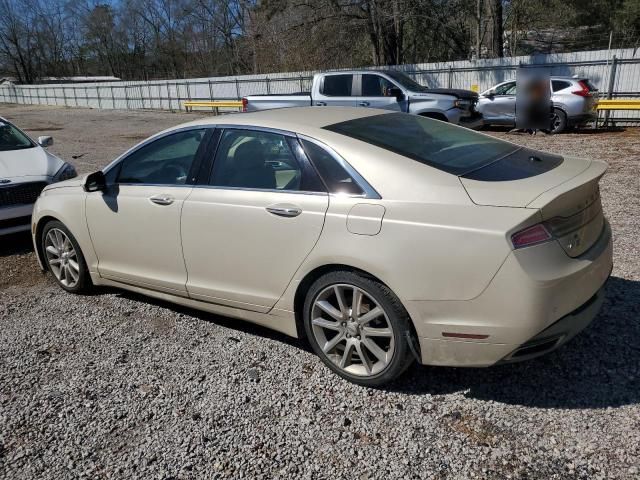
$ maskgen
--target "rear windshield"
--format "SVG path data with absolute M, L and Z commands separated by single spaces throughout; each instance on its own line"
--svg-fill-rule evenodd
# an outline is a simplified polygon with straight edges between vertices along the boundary
M 391 113 L 360 118 L 327 126 L 325 129 L 351 137 L 407 157 L 419 162 L 456 175 L 462 175 L 483 167 L 517 150 L 521 147 L 463 128 L 453 126 L 444 122 L 404 113 Z
M 1 121 L 0 122 L 0 151 L 6 151 L 30 148 L 34 147 L 34 145 L 28 137 L 22 132 L 11 124 Z

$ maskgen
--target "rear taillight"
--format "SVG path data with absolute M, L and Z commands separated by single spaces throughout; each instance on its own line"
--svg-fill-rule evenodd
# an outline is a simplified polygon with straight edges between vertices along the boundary
M 526 228 L 516 233 L 511 236 L 512 243 L 515 249 L 526 247 L 546 242 L 552 240 L 553 236 L 548 231 L 543 224 L 536 224 L 536 225 Z
M 242 110 L 243 112 L 247 112 L 247 108 L 248 102 L 247 98 L 243 98 L 241 99 L 242 103 Z
M 579 96 L 586 97 L 591 96 L 591 92 L 588 85 L 583 81 L 582 80 L 577 82 L 581 88 L 582 89 L 574 91 L 570 92 L 572 93 Z

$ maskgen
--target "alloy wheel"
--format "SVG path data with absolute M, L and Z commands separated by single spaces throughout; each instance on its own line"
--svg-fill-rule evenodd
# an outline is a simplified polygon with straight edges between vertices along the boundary
M 53 273 L 59 282 L 63 285 L 71 288 L 77 286 L 80 276 L 80 267 L 78 262 L 77 253 L 71 241 L 65 232 L 57 228 L 53 228 L 47 232 L 45 240 L 45 249 L 47 261 Z
M 323 354 L 339 368 L 349 374 L 364 377 L 374 376 L 385 370 L 393 358 L 395 343 L 395 336 L 388 317 L 383 307 L 371 295 L 361 288 L 350 284 L 334 284 L 323 289 L 314 300 L 311 311 L 311 323 L 313 335 Z

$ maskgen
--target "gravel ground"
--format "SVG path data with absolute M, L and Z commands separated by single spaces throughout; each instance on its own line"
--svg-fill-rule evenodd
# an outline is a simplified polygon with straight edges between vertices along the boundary
M 51 277 L 39 273 L 27 234 L 0 239 L 0 477 L 10 479 L 119 478 L 365 478 L 544 479 L 640 478 L 640 267 L 638 244 L 640 233 L 640 130 L 616 132 L 587 132 L 552 136 L 494 134 L 534 148 L 604 159 L 612 166 L 602 182 L 603 205 L 614 229 L 615 265 L 604 310 L 591 327 L 565 347 L 545 357 L 526 363 L 476 370 L 415 366 L 395 384 L 380 390 L 357 387 L 331 374 L 300 342 L 246 323 L 182 308 L 116 290 L 102 289 L 89 296 L 71 296 L 55 286 Z M 74 161 L 81 173 L 103 166 L 124 149 L 157 130 L 191 119 L 196 115 L 0 106 L 0 112 L 34 135 L 53 134 L 57 142 L 50 150 L 66 159 L 83 154 Z

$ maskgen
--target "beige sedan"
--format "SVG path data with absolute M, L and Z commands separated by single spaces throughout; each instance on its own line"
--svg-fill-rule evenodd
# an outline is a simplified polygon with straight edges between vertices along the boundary
M 602 305 L 604 286 L 612 267 L 611 231 L 602 213 L 598 184 L 607 164 L 534 151 L 444 122 L 379 109 L 338 108 L 292 108 L 199 120 L 164 131 L 134 147 L 103 170 L 84 177 L 47 186 L 35 206 L 31 227 L 39 260 L 65 290 L 76 293 L 95 285 L 115 286 L 190 307 L 257 323 L 296 337 L 305 337 L 328 368 L 349 380 L 364 385 L 379 385 L 398 377 L 415 358 L 423 364 L 478 367 L 532 358 L 556 349 L 589 324 Z

